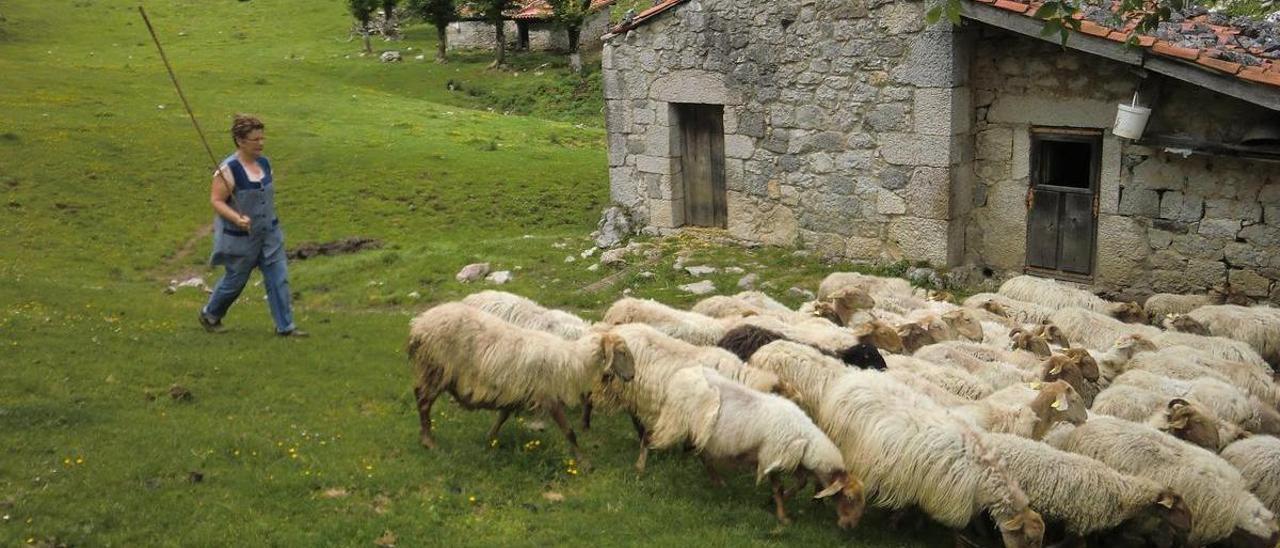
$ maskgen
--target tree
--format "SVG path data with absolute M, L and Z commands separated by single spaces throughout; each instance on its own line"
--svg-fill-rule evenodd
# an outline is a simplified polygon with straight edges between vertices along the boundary
M 395 18 L 394 11 L 400 0 L 381 0 L 380 4 L 385 15 L 382 31 L 384 36 L 393 36 L 395 33 Z
M 515 0 L 472 0 L 467 4 L 485 20 L 494 25 L 496 38 L 496 57 L 492 66 L 497 67 L 504 65 L 505 61 L 506 46 L 504 25 L 505 21 L 505 12 L 516 7 Z
M 436 57 L 436 61 L 440 63 L 446 62 L 447 40 L 447 25 L 457 19 L 457 11 L 453 0 L 410 0 L 409 9 L 429 23 L 435 26 L 438 38 L 438 47 Z
M 582 65 L 579 47 L 582 26 L 590 11 L 592 0 L 547 0 L 552 7 L 554 19 L 566 30 L 568 37 L 568 46 L 570 67 L 573 72 L 582 73 Z
M 378 0 L 346 0 L 350 14 L 357 20 L 360 25 L 361 31 L 363 37 L 365 52 L 372 53 L 372 49 L 369 36 L 369 24 L 373 12 L 377 7 Z

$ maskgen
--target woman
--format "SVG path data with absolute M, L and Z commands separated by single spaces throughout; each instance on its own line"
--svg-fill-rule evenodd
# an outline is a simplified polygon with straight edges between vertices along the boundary
M 210 264 L 225 266 L 226 272 L 213 291 L 208 302 L 199 313 L 199 321 L 207 331 L 216 332 L 223 329 L 221 320 L 244 288 L 254 267 L 259 268 L 263 275 L 269 307 L 278 335 L 296 337 L 308 335 L 296 328 L 292 316 L 283 236 L 274 208 L 274 187 L 270 162 L 262 155 L 264 138 L 264 124 L 255 117 L 236 114 L 231 130 L 236 151 L 227 158 L 213 175 L 210 201 L 217 215 L 214 222 L 214 246 Z

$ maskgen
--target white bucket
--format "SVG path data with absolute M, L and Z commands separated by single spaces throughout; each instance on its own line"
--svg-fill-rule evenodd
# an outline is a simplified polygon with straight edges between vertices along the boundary
M 1125 138 L 1135 140 L 1141 138 L 1152 111 L 1148 108 L 1136 105 L 1137 95 L 1136 92 L 1132 105 L 1119 104 L 1112 134 Z

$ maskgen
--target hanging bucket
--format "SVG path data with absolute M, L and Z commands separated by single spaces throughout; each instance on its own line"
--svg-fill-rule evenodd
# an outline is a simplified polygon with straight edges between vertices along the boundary
M 1148 108 L 1137 105 L 1137 95 L 1136 91 L 1131 105 L 1119 104 L 1112 134 L 1125 138 L 1135 140 L 1141 138 L 1152 111 Z

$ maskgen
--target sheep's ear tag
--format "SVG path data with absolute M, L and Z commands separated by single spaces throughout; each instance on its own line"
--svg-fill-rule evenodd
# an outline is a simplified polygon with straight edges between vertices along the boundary
M 1167 509 L 1172 509 L 1175 504 L 1175 500 L 1174 497 L 1168 494 L 1162 494 L 1157 502 L 1157 503 L 1163 507 Z
M 1030 387 L 1034 390 L 1040 390 L 1042 387 L 1042 383 L 1038 381 L 1035 381 L 1030 383 Z
M 1069 403 L 1065 393 L 1060 393 L 1052 405 L 1050 406 L 1054 409 L 1061 412 L 1069 410 Z
M 1062 369 L 1062 364 L 1060 361 L 1056 363 L 1050 371 L 1050 374 L 1055 374 L 1055 375 L 1060 373 Z

